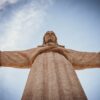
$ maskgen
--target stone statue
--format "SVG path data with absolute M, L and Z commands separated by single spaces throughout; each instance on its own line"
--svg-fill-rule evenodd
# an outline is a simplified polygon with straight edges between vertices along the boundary
M 44 36 L 43 41 L 43 45 L 36 47 L 38 48 L 33 48 L 28 50 L 22 51 L 1 51 L 0 54 L 0 66 L 4 66 L 18 68 L 31 68 L 26 85 L 26 86 L 23 93 L 22 100 L 87 100 L 87 98 L 82 88 L 78 78 L 75 72 L 75 70 L 83 69 L 88 68 L 100 68 L 100 52 L 96 53 L 97 52 L 81 52 L 69 49 L 67 49 L 63 46 L 58 44 L 56 35 L 55 34 L 53 31 L 48 31 Z

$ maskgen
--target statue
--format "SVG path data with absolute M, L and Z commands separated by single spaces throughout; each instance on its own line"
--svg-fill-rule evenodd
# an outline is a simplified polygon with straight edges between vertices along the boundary
M 81 52 L 65 48 L 64 46 L 58 44 L 56 35 L 55 34 L 53 31 L 47 31 L 43 39 L 43 45 L 36 47 L 38 48 L 33 48 L 28 50 L 22 51 L 1 51 L 0 54 L 0 67 L 3 66 L 18 68 L 31 68 L 26 85 L 23 93 L 22 100 L 87 100 L 87 98 L 85 94 L 77 76 L 74 70 L 78 70 L 88 68 L 100 68 L 100 52 L 96 53 L 97 52 Z

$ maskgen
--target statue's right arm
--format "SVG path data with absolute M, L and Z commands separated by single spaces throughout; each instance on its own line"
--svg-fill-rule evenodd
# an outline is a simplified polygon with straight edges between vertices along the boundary
M 33 49 L 22 51 L 0 51 L 0 67 L 8 67 L 21 68 L 29 68 L 31 63 L 30 64 L 31 60 L 30 59 L 32 52 L 35 52 L 36 50 L 36 48 L 33 48 Z
M 29 49 L 30 50 L 20 51 L 1 51 L 0 54 L 0 68 L 2 66 L 7 67 L 22 68 L 30 68 L 35 59 L 39 54 L 49 50 L 55 47 L 56 46 L 44 46 L 46 47 L 41 47 Z

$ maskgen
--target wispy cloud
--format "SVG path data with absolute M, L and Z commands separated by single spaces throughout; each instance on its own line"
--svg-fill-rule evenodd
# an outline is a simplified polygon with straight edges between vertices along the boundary
M 45 14 L 46 13 L 40 10 L 35 11 L 31 8 L 24 7 L 21 11 L 17 11 L 13 16 L 11 21 L 7 22 L 5 31 L 6 35 L 7 36 L 3 36 L 2 39 L 1 37 L 2 43 L 0 43 L 4 45 L 1 45 L 1 48 L 6 48 L 10 47 L 9 48 L 13 47 L 13 48 L 17 47 L 17 43 L 21 42 L 25 40 L 27 40 L 28 41 L 31 36 L 31 34 L 32 36 L 34 31 L 35 33 L 37 29 L 41 26 L 43 19 L 43 18 Z
M 3 10 L 7 5 L 11 4 L 15 4 L 18 0 L 0 0 L 0 10 Z
M 9 21 L 6 21 L 3 25 L 3 23 L 0 24 L 5 26 L 3 27 L 5 31 L 4 32 L 4 33 L 0 39 L 0 43 L 1 43 L 0 45 L 2 49 L 3 50 L 8 49 L 8 50 L 10 49 L 11 51 L 11 48 L 15 49 L 19 46 L 20 47 L 22 46 L 21 42 L 24 41 L 27 45 L 29 40 L 30 42 L 39 30 L 41 26 L 42 27 L 45 22 L 44 21 L 46 14 L 46 13 L 45 9 L 54 2 L 50 1 L 52 0 L 48 0 L 47 2 L 44 2 L 44 0 L 39 0 L 41 1 L 40 3 L 35 1 L 36 2 L 33 2 L 26 4 L 19 8 L 14 12 L 13 12 L 11 17 Z M 12 1 L 12 3 L 15 3 L 15 1 Z M 10 0 L 8 1 L 11 2 Z

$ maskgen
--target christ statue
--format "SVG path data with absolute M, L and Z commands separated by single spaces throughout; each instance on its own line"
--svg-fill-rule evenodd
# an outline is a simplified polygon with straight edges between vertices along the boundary
M 31 69 L 29 74 L 25 88 L 22 96 L 22 100 L 87 100 L 87 98 L 81 85 L 77 76 L 75 72 L 75 70 L 79 70 L 89 68 L 100 68 L 100 52 L 82 52 L 73 50 L 66 48 L 62 45 L 59 45 L 55 33 L 52 31 L 47 31 L 44 36 L 43 39 L 43 43 L 42 45 L 35 48 L 30 49 L 22 51 L 1 51 L 0 54 L 0 67 L 2 66 L 18 68 L 29 68 Z

